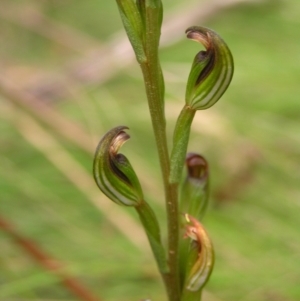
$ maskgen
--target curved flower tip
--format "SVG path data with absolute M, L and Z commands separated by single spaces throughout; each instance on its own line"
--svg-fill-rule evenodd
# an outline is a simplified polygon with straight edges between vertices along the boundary
M 208 163 L 204 157 L 198 154 L 192 153 L 188 153 L 186 159 L 186 164 L 188 172 L 188 178 L 192 180 L 200 181 L 202 182 L 207 181 L 209 172 Z
M 196 292 L 201 290 L 208 280 L 212 271 L 214 263 L 214 253 L 212 244 L 210 239 L 207 233 L 201 223 L 196 220 L 195 218 L 190 215 L 186 214 L 185 217 L 187 223 L 186 228 L 185 237 L 190 237 L 196 245 L 196 251 L 198 254 L 194 263 L 191 268 L 188 272 L 185 284 L 187 290 Z
M 186 104 L 197 110 L 207 109 L 216 103 L 227 89 L 231 81 L 233 75 L 234 67 L 233 57 L 227 45 L 219 35 L 212 30 L 204 27 L 194 26 L 186 29 L 187 38 L 201 43 L 206 49 L 206 51 L 200 51 L 195 57 L 189 76 L 186 91 Z
M 129 128 L 125 126 L 119 126 L 109 131 L 100 141 L 96 150 L 94 159 L 93 172 L 96 183 L 102 192 L 113 201 L 121 205 L 132 206 L 136 206 L 142 202 L 143 198 L 142 190 L 138 179 L 129 161 L 123 154 L 119 154 L 118 152 L 121 147 L 130 137 L 124 130 Z
M 201 220 L 205 213 L 208 204 L 209 188 L 209 173 L 208 164 L 204 157 L 198 154 L 192 153 L 188 153 L 185 161 L 187 170 L 187 174 L 186 179 L 182 186 L 181 195 L 181 212 L 186 212 L 194 216 L 198 219 Z

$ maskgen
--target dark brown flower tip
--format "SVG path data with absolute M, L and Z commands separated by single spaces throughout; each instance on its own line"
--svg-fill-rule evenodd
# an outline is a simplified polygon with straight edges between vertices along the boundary
M 186 159 L 186 164 L 188 172 L 188 177 L 202 181 L 207 179 L 209 174 L 209 168 L 208 163 L 203 156 L 200 155 L 195 153 L 188 153 Z

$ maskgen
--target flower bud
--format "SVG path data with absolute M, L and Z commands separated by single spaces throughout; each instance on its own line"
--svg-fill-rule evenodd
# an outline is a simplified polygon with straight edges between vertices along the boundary
M 186 159 L 187 175 L 182 187 L 181 194 L 181 212 L 185 212 L 196 217 L 201 220 L 204 214 L 207 207 L 208 201 L 209 175 L 209 171 L 208 164 L 204 157 L 200 155 L 192 153 L 188 153 Z
M 191 245 L 187 266 L 187 271 L 185 279 L 184 289 L 191 292 L 200 292 L 208 280 L 212 271 L 214 263 L 214 253 L 212 244 L 210 239 L 202 224 L 198 222 L 195 218 L 190 215 L 186 214 L 185 216 L 187 223 L 185 237 L 191 238 L 192 247 Z M 183 297 L 182 300 L 186 300 Z
M 143 193 L 138 179 L 128 159 L 122 154 L 117 154 L 120 148 L 130 137 L 124 130 L 129 128 L 124 126 L 120 126 L 111 130 L 103 137 L 99 143 L 95 153 L 93 169 L 94 178 L 101 191 L 110 199 L 120 205 L 133 206 L 138 206 L 143 200 Z
M 190 72 L 186 89 L 186 104 L 197 110 L 201 110 L 209 108 L 217 102 L 226 90 L 230 83 L 233 75 L 234 65 L 232 55 L 228 47 L 221 37 L 216 33 L 214 31 L 204 27 L 193 26 L 186 30 L 187 38 L 194 40 L 203 44 L 207 51 L 201 51 L 196 55 Z

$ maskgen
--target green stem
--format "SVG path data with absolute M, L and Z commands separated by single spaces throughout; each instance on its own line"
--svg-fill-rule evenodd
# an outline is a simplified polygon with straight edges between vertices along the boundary
M 165 118 L 162 105 L 163 101 L 160 91 L 158 82 L 160 71 L 157 67 L 158 65 L 151 60 L 146 63 L 140 64 L 143 72 L 150 113 L 155 137 L 163 179 L 165 192 L 166 203 L 168 222 L 168 253 L 169 273 L 162 276 L 164 277 L 170 301 L 179 301 L 179 283 L 178 260 L 178 244 L 179 236 L 178 213 L 178 183 L 170 184 L 169 181 L 170 164 L 167 143 Z
M 170 162 L 167 144 L 166 127 L 164 108 L 164 83 L 158 55 L 158 44 L 160 33 L 160 26 L 158 20 L 159 17 L 154 8 L 147 7 L 146 12 L 146 34 L 145 45 L 146 61 L 139 62 L 143 73 L 147 97 L 156 142 L 163 179 L 165 194 L 168 223 L 168 256 L 169 272 L 162 275 L 165 281 L 166 287 L 168 293 L 169 301 L 180 301 L 179 273 L 178 254 L 179 229 L 178 212 L 178 183 L 169 184 Z

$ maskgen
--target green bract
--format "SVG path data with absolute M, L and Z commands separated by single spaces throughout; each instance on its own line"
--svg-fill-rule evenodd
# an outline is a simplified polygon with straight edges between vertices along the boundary
M 204 27 L 194 26 L 187 29 L 186 32 L 188 38 L 194 40 L 203 44 L 207 51 L 200 51 L 195 57 L 189 76 L 186 89 L 186 104 L 197 110 L 201 110 L 209 108 L 217 102 L 226 90 L 230 83 L 233 75 L 234 65 L 232 55 L 227 45 L 219 35 L 212 30 Z
M 137 61 L 141 62 L 146 60 L 146 56 L 144 50 L 143 39 L 144 31 L 144 25 L 143 18 L 141 14 L 140 7 L 132 0 L 116 0 L 119 8 L 120 14 L 123 24 L 136 55 Z
M 103 193 L 113 201 L 120 205 L 133 206 L 138 206 L 143 200 L 143 193 L 138 179 L 128 159 L 123 155 L 118 153 L 120 148 L 130 137 L 124 130 L 129 128 L 123 126 L 119 126 L 109 131 L 100 141 L 95 153 L 93 169 L 94 178 L 98 186 Z

